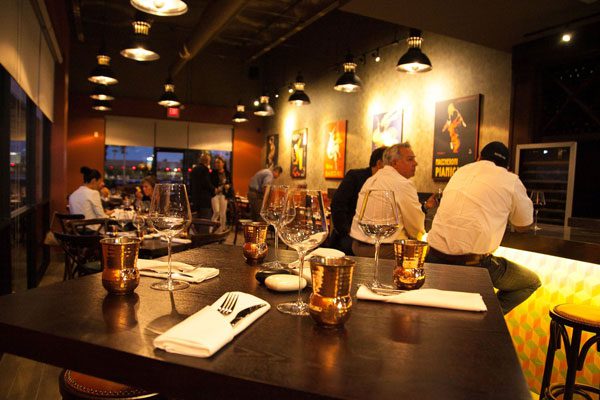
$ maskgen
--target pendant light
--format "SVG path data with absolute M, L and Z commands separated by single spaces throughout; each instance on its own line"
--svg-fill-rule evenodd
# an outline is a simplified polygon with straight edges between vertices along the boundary
M 106 85 L 112 85 L 118 83 L 110 66 L 110 58 L 107 54 L 104 44 L 100 48 L 98 55 L 96 56 L 97 60 L 97 65 L 94 69 L 90 74 L 88 78 L 89 81 L 97 84 Z
M 302 76 L 298 73 L 296 80 L 294 84 L 294 92 L 288 97 L 288 102 L 297 106 L 310 105 L 310 99 L 304 91 L 305 83 Z
M 146 13 L 161 16 L 176 16 L 184 14 L 188 11 L 188 6 L 184 1 L 178 0 L 131 0 L 130 3 L 135 8 Z
M 260 98 L 260 102 L 254 114 L 263 117 L 270 116 L 274 115 L 274 111 L 272 107 L 270 106 L 269 101 L 269 96 L 265 95 L 261 95 Z
M 175 87 L 173 83 L 171 78 L 168 78 L 165 83 L 164 87 L 165 89 L 161 97 L 158 102 L 159 105 L 166 107 L 177 107 L 181 105 L 181 104 L 177 97 L 175 93 Z
M 236 111 L 232 118 L 232 121 L 238 123 L 242 123 L 248 121 L 247 115 L 245 111 L 245 107 L 242 103 L 241 105 L 241 99 L 236 106 Z
M 114 95 L 113 97 L 112 92 L 109 87 L 105 85 L 102 85 L 96 84 L 90 96 L 90 98 L 94 99 L 95 100 L 103 100 L 107 101 L 114 100 Z
M 151 27 L 151 21 L 144 17 L 142 13 L 136 13 L 136 16 L 132 24 L 134 30 L 133 39 L 129 46 L 121 51 L 120 54 L 125 57 L 131 59 L 144 62 L 147 61 L 154 61 L 160 58 L 159 54 L 150 49 L 148 43 L 149 35 L 149 31 Z
M 421 51 L 421 44 L 423 40 L 421 31 L 416 29 L 410 29 L 409 36 L 407 40 L 409 48 L 407 52 L 400 58 L 396 67 L 398 71 L 410 73 L 418 73 L 430 71 L 432 68 L 431 60 Z
M 355 72 L 357 64 L 354 62 L 352 54 L 348 53 L 346 57 L 345 61 L 343 65 L 344 69 L 344 72 L 336 82 L 334 89 L 341 92 L 352 93 L 361 90 L 362 83 L 361 79 L 357 76 Z
M 112 109 L 111 104 L 109 101 L 103 100 L 94 100 L 92 106 L 93 109 L 99 111 L 109 111 Z

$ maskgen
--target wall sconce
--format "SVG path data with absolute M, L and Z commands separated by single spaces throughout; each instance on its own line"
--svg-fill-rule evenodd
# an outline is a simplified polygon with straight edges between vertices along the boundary
M 348 53 L 345 60 L 344 65 L 343 63 L 344 72 L 338 79 L 334 87 L 335 90 L 344 92 L 349 93 L 357 92 L 361 89 L 362 83 L 361 79 L 357 76 L 355 72 L 357 64 L 354 61 L 352 54 Z
M 410 29 L 409 36 L 407 40 L 409 48 L 407 52 L 400 58 L 396 67 L 398 71 L 410 73 L 418 73 L 430 71 L 432 69 L 432 65 L 429 59 L 421 50 L 421 44 L 423 40 L 421 31 L 416 29 Z
M 165 83 L 164 87 L 164 91 L 158 102 L 159 105 L 166 107 L 177 107 L 181 105 L 181 104 L 177 97 L 175 93 L 175 86 L 173 83 L 171 78 L 168 78 Z
M 188 11 L 188 6 L 184 1 L 178 0 L 131 0 L 130 2 L 133 7 L 141 11 L 158 16 L 176 16 L 184 14 Z
M 238 123 L 242 123 L 248 121 L 247 115 L 245 111 L 245 107 L 242 103 L 241 105 L 241 99 L 236 106 L 236 111 L 232 118 L 232 121 Z
M 262 117 L 271 116 L 275 114 L 273 108 L 270 106 L 269 101 L 269 96 L 265 95 L 261 95 L 260 98 L 260 102 L 254 114 Z
M 148 45 L 149 31 L 151 27 L 151 21 L 138 12 L 132 24 L 134 30 L 133 39 L 129 46 L 120 52 L 121 55 L 127 58 L 142 62 L 158 60 L 160 58 L 159 54 L 150 49 L 149 45 Z
M 304 91 L 305 83 L 302 76 L 298 73 L 294 85 L 295 91 L 288 97 L 288 102 L 297 106 L 310 105 L 310 99 Z

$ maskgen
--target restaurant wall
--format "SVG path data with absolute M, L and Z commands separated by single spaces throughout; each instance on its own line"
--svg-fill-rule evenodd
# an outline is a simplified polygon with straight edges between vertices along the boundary
M 296 107 L 286 101 L 289 94 L 283 93 L 278 102 L 274 104 L 276 115 L 268 120 L 265 134 L 279 134 L 279 162 L 284 169 L 282 183 L 298 184 L 303 183 L 315 188 L 336 188 L 341 180 L 325 180 L 323 171 L 324 155 L 327 143 L 326 124 L 338 120 L 348 120 L 345 170 L 367 166 L 371 150 L 371 135 L 374 115 L 396 109 L 403 110 L 403 139 L 411 143 L 419 164 L 414 180 L 419 191 L 432 192 L 445 185 L 432 180 L 432 163 L 435 106 L 436 102 L 478 94 L 483 94 L 480 117 L 480 128 L 479 149 L 489 141 L 498 140 L 508 144 L 511 89 L 511 54 L 428 32 L 424 32 L 423 48 L 433 64 L 432 71 L 420 74 L 405 74 L 395 70 L 396 63 L 407 47 L 405 43 L 384 48 L 380 52 L 382 59 L 380 63 L 375 63 L 369 52 L 364 63 L 358 62 L 357 73 L 363 80 L 363 91 L 353 94 L 336 92 L 332 87 L 341 73 L 325 65 L 315 68 L 314 62 L 320 57 L 308 58 L 303 54 L 304 64 L 300 58 L 289 72 L 288 78 L 291 83 L 297 71 L 302 69 L 306 85 L 305 91 L 310 96 L 311 105 Z M 291 137 L 293 130 L 308 127 L 308 154 L 306 180 L 290 179 Z M 363 43 L 364 48 L 353 50 L 357 53 L 385 43 L 386 37 L 373 35 L 369 42 Z
M 118 99 L 113 102 L 113 109 L 108 113 L 99 112 L 91 109 L 91 101 L 87 95 L 72 92 L 70 99 L 69 126 L 67 157 L 67 195 L 77 188 L 82 182 L 82 177 L 78 169 L 83 165 L 103 171 L 104 162 L 105 128 L 105 115 L 114 115 L 143 118 L 162 119 L 167 120 L 165 109 L 152 101 L 135 99 Z M 261 167 L 260 156 L 260 150 L 263 143 L 262 129 L 262 121 L 251 117 L 247 123 L 234 125 L 233 142 L 233 163 L 232 172 L 234 189 L 241 194 L 246 194 L 249 178 Z M 225 107 L 215 107 L 196 105 L 191 104 L 181 111 L 179 121 L 185 121 L 221 124 L 231 124 L 231 116 L 235 110 Z M 153 142 L 153 137 L 148 140 Z M 96 138 L 94 132 L 98 133 Z

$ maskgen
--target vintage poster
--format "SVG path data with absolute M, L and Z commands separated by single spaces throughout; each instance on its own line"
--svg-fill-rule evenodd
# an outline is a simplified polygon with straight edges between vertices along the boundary
M 267 168 L 271 168 L 278 165 L 278 135 L 268 135 L 266 140 L 265 167 Z
M 481 95 L 477 95 L 437 102 L 435 112 L 432 176 L 434 181 L 448 181 L 459 167 L 476 160 L 477 155 L 479 132 L 479 115 Z
M 327 179 L 341 179 L 344 177 L 345 163 L 345 152 L 346 140 L 347 120 L 339 120 L 339 121 L 327 123 L 326 128 L 325 136 L 327 139 L 324 158 L 324 177 Z
M 372 139 L 372 150 L 382 146 L 389 146 L 402 142 L 403 118 L 403 114 L 402 110 L 393 110 L 393 111 L 377 114 L 373 116 Z
M 307 127 L 302 129 L 296 130 L 292 133 L 291 154 L 291 165 L 290 172 L 292 178 L 306 178 L 307 146 L 307 141 L 308 137 L 307 132 Z

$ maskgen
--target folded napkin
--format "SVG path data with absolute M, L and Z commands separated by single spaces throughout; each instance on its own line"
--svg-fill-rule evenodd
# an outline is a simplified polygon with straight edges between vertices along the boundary
M 233 292 L 239 295 L 235 308 L 231 314 L 225 316 L 218 312 L 218 308 L 223 302 L 228 293 L 223 294 L 216 302 L 194 314 L 154 339 L 153 345 L 168 352 L 200 357 L 209 357 L 230 341 L 237 335 L 270 309 L 269 303 L 255 296 L 241 292 Z M 230 322 L 234 319 L 238 312 L 249 307 L 265 303 L 265 306 L 256 310 L 242 319 L 233 327 Z
M 192 242 L 191 239 L 181 238 L 175 237 L 171 239 L 173 243 L 179 243 L 188 244 Z M 163 237 L 161 237 L 161 241 L 167 241 L 167 238 Z
M 215 268 L 201 267 L 197 267 L 197 268 L 185 263 L 174 261 L 172 263 L 172 271 L 174 279 L 195 283 L 199 283 L 205 280 L 210 279 L 219 275 L 219 270 Z M 138 258 L 137 266 L 141 275 L 167 279 L 168 263 L 163 261 L 140 259 Z M 192 276 L 190 277 L 179 274 L 181 273 Z
M 364 285 L 360 285 L 357 294 L 357 299 L 381 301 L 400 304 L 442 308 L 471 311 L 488 311 L 480 293 L 472 293 L 440 290 L 436 289 L 422 289 L 407 291 L 392 295 L 384 295 L 376 294 Z
M 341 257 L 345 256 L 345 253 L 336 249 L 322 247 L 324 248 L 318 248 L 313 251 L 305 256 L 304 260 L 303 276 L 307 281 L 308 285 L 312 285 L 312 278 L 310 270 L 310 258 L 314 256 L 327 257 Z M 296 260 L 288 265 L 288 268 L 291 268 L 296 275 L 298 275 L 299 265 L 299 260 Z

